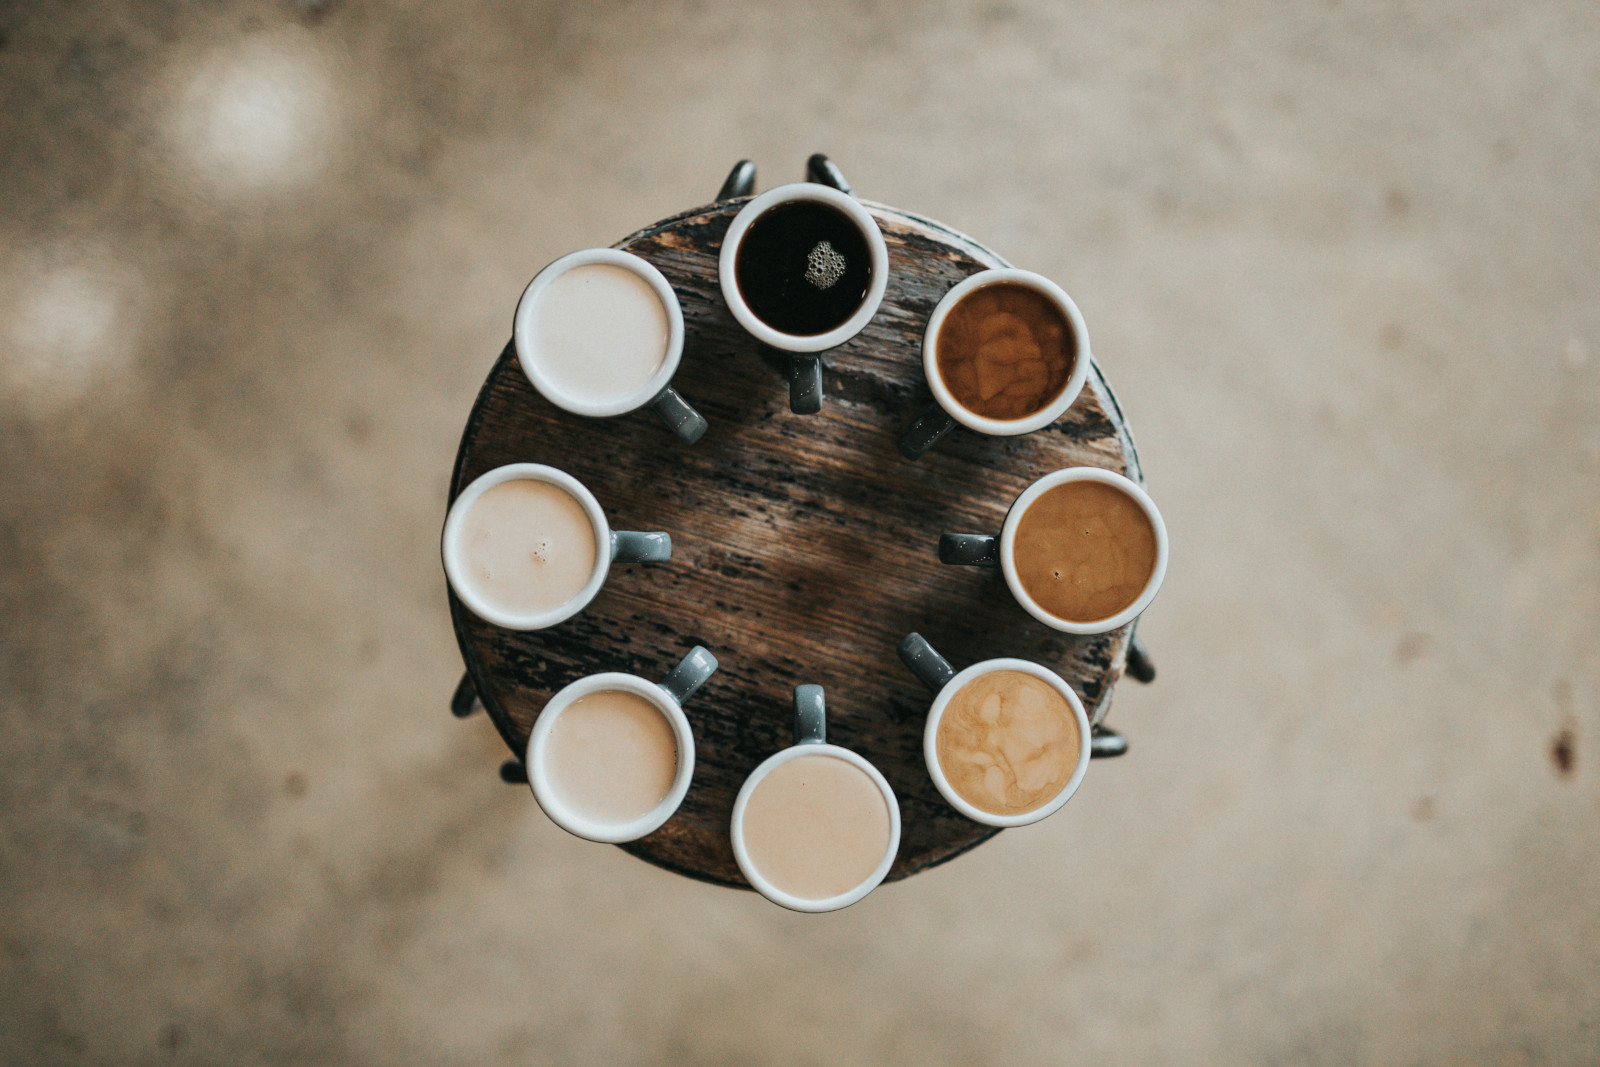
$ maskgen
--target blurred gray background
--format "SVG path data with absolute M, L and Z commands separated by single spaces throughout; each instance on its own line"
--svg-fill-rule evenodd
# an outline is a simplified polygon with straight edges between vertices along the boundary
M 738 3 L 102 2 L 0 3 L 0 1059 L 15 1064 L 1030 1064 L 1596 1064 L 1600 1041 L 1600 7 L 1572 2 Z M 1174 542 L 1170 577 L 1141 627 L 1162 674 L 1151 688 L 1123 685 L 1110 720 L 1133 740 L 1128 758 L 1097 766 L 1068 810 L 826 918 L 800 916 L 568 837 L 493 772 L 506 751 L 486 720 L 452 721 L 444 705 L 460 670 L 435 549 L 457 437 L 527 279 L 545 262 L 710 199 L 735 159 L 755 158 L 765 187 L 796 178 L 813 150 L 830 152 L 863 196 L 942 220 L 1062 283 L 1086 312 L 1097 356 L 1128 414 Z

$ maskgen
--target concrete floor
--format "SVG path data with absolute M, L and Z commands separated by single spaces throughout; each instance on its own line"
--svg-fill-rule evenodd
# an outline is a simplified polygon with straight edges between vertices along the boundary
M 0 3 L 0 1059 L 14 1064 L 1024 1064 L 1595 1064 L 1600 1058 L 1600 14 L 1594 3 L 729 3 L 85 3 Z M 485 719 L 455 723 L 444 707 L 459 670 L 436 552 L 450 462 L 476 388 L 506 338 L 518 291 L 540 264 L 709 199 L 736 158 L 756 158 L 764 186 L 794 178 L 817 149 L 833 154 L 862 195 L 942 220 L 1061 282 L 1085 310 L 1099 358 L 1129 414 L 1174 541 L 1170 578 L 1142 625 L 1162 677 L 1121 691 L 1111 720 L 1133 739 L 1129 758 L 1097 766 L 1066 812 L 822 919 L 681 879 L 563 833 L 493 772 L 505 750 Z

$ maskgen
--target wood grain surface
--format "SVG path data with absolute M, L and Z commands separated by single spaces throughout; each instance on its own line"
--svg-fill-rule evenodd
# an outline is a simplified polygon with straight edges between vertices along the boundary
M 881 769 L 899 798 L 905 830 L 891 881 L 949 859 L 999 832 L 967 820 L 942 801 L 922 763 L 922 731 L 931 696 L 897 660 L 896 646 L 908 631 L 921 631 L 957 668 L 998 655 L 1035 659 L 1062 673 L 1099 723 L 1124 668 L 1131 627 L 1091 638 L 1060 634 L 1034 621 L 1012 600 L 998 571 L 940 565 L 937 540 L 943 530 L 997 532 L 1010 502 L 1031 480 L 1058 468 L 1087 463 L 1141 478 L 1128 430 L 1097 366 L 1067 416 L 1045 430 L 1019 438 L 987 438 L 959 428 L 916 462 L 899 455 L 895 440 L 932 399 L 920 371 L 923 324 L 941 295 L 964 276 L 1005 262 L 975 242 L 926 219 L 867 202 L 888 243 L 891 275 L 882 308 L 861 335 L 825 355 L 825 404 L 820 415 L 790 413 L 783 355 L 764 350 L 733 321 L 719 294 L 717 260 L 723 232 L 747 198 L 735 198 L 669 218 L 617 243 L 659 267 L 683 302 L 685 353 L 673 385 L 710 420 L 710 431 L 693 447 L 676 439 L 648 409 L 615 419 L 585 419 L 554 407 L 530 387 L 509 343 L 488 376 L 463 434 L 451 486 L 451 499 L 475 477 L 503 463 L 540 461 L 570 472 L 595 492 L 615 529 L 669 531 L 675 546 L 670 564 L 614 566 L 606 586 L 582 614 L 543 632 L 511 632 L 481 621 L 450 597 L 455 628 L 471 680 L 512 752 L 520 758 L 537 713 L 554 692 L 584 675 L 617 669 L 658 681 L 694 643 L 711 649 L 722 668 L 685 706 L 696 740 L 696 774 L 683 806 L 659 831 L 622 848 L 670 870 L 724 885 L 745 887 L 727 837 L 733 801 L 745 777 L 765 758 L 790 743 L 792 687 L 811 682 L 826 688 L 829 740 L 859 752 Z

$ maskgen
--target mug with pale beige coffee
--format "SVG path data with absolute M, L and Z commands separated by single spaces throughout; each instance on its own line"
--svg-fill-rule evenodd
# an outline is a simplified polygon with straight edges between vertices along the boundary
M 794 745 L 768 758 L 751 773 L 736 798 L 731 825 L 731 842 L 740 870 L 755 889 L 770 900 L 791 910 L 814 913 L 839 910 L 861 899 L 882 882 L 898 853 L 901 824 L 898 802 L 886 779 L 869 761 L 853 751 L 826 743 L 825 702 L 822 687 L 805 684 L 794 689 Z
M 1096 467 L 1074 467 L 1055 471 L 1035 481 L 1017 497 L 1006 516 L 1000 536 L 950 532 L 941 536 L 938 556 L 946 564 L 1001 567 L 1010 591 L 1021 606 L 1042 623 L 1064 632 L 1087 635 L 1106 632 L 1131 622 L 1148 606 L 1161 586 L 1167 566 L 1168 544 L 1164 522 L 1153 501 L 1139 485 L 1119 474 Z
M 534 796 L 549 818 L 576 836 L 603 843 L 634 841 L 656 830 L 677 810 L 688 790 L 694 770 L 694 744 L 690 726 L 681 706 L 718 668 L 717 660 L 706 648 L 696 645 L 659 684 L 625 673 L 604 673 L 586 677 L 561 689 L 541 711 L 528 742 L 524 764 Z
M 448 583 L 464 605 L 484 620 L 515 631 L 542 629 L 562 622 L 587 606 L 604 584 L 612 563 L 666 562 L 672 556 L 669 533 L 612 531 L 598 500 L 573 476 L 544 464 L 518 463 L 496 468 L 480 476 L 461 492 L 449 509 L 441 540 L 441 552 Z
M 1086 381 L 1091 361 L 1088 332 L 1076 304 L 1058 285 L 1041 275 L 1006 267 L 978 272 L 951 288 L 935 307 L 925 329 L 922 351 L 925 377 L 936 402 L 900 437 L 899 448 L 906 457 L 915 459 L 959 424 L 989 436 L 1012 436 L 1032 432 L 1053 423 L 1071 407 Z
M 534 387 L 555 405 L 579 415 L 599 417 L 618 416 L 649 405 L 681 439 L 692 444 L 704 434 L 708 423 L 669 383 L 679 366 L 684 342 L 683 316 L 676 293 L 658 269 L 641 257 L 613 248 L 581 250 L 561 257 L 540 271 L 525 289 L 515 312 L 513 341 L 521 367 Z
M 929 774 L 938 790 L 954 808 L 975 821 L 999 828 L 1036 823 L 1061 808 L 1079 787 L 1093 753 L 1089 720 L 1079 698 L 1058 674 L 1035 662 L 1013 658 L 998 658 L 975 663 L 958 673 L 920 634 L 912 633 L 899 645 L 900 658 L 935 695 L 924 730 L 924 755 Z

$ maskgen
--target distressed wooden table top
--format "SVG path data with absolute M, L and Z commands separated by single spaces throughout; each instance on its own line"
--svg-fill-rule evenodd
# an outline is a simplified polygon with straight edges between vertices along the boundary
M 790 413 L 784 359 L 765 351 L 736 324 L 723 303 L 716 276 L 721 238 L 745 196 L 668 218 L 617 243 L 659 267 L 681 299 L 686 329 L 683 361 L 673 385 L 711 421 L 703 440 L 684 445 L 647 409 L 615 419 L 586 419 L 555 408 L 530 387 L 509 344 L 493 367 L 468 420 L 456 460 L 450 499 L 479 474 L 508 462 L 542 462 L 574 474 L 596 494 L 615 529 L 670 531 L 675 553 L 667 565 L 614 566 L 606 586 L 584 613 L 543 632 L 512 632 L 481 621 L 450 597 L 454 624 L 470 677 L 496 726 L 519 759 L 540 708 L 556 691 L 584 675 L 617 669 L 658 681 L 694 643 L 711 649 L 722 667 L 684 707 L 695 733 L 697 768 L 685 803 L 659 831 L 623 847 L 641 858 L 694 878 L 745 888 L 727 837 L 733 802 L 745 777 L 765 758 L 790 743 L 792 687 L 813 682 L 827 689 L 829 740 L 860 752 L 882 771 L 900 799 L 904 836 L 890 881 L 947 860 L 998 833 L 956 814 L 936 792 L 922 760 L 922 731 L 931 697 L 900 663 L 895 649 L 907 631 L 921 631 L 958 669 L 981 659 L 1017 655 L 1050 665 L 1069 681 L 1099 723 L 1124 668 L 1132 627 L 1093 637 L 1075 637 L 1042 627 L 1013 602 L 998 571 L 944 566 L 935 557 L 942 530 L 997 532 L 1010 502 L 1031 480 L 1059 467 L 1093 464 L 1140 478 L 1136 455 L 1114 398 L 1096 366 L 1068 415 L 1048 429 L 1018 438 L 987 438 L 959 428 L 916 462 L 901 457 L 895 440 L 932 399 L 921 374 L 920 343 L 926 319 L 945 290 L 978 269 L 1006 265 L 998 255 L 932 221 L 867 202 L 888 243 L 891 275 L 881 309 L 861 335 L 825 355 L 823 412 L 805 416 Z M 1082 788 L 1094 789 L 1093 766 Z

